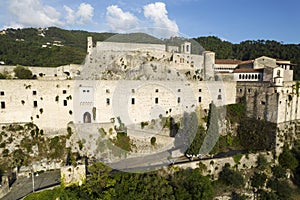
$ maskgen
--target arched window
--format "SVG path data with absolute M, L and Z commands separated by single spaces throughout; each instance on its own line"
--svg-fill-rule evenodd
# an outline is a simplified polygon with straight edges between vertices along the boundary
M 83 122 L 86 123 L 91 123 L 91 114 L 89 112 L 85 112 L 83 116 Z
M 277 71 L 277 76 L 280 77 L 280 73 L 281 73 L 279 69 Z
M 248 79 L 248 74 L 246 74 L 245 79 Z
M 255 74 L 255 79 L 257 79 L 257 74 Z
M 245 79 L 245 75 L 243 73 L 242 78 L 243 79 Z
M 242 76 L 240 75 L 242 74 L 239 74 L 239 78 L 240 80 Z
M 259 73 L 258 75 L 258 79 L 260 80 L 261 79 L 261 75 Z
M 253 73 L 251 79 L 254 79 L 254 75 Z

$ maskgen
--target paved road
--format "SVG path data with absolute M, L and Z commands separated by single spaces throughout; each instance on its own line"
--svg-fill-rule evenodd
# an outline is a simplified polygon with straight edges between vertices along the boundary
M 28 194 L 32 192 L 33 188 L 32 181 L 32 177 L 27 177 L 25 178 L 20 178 L 14 182 L 11 188 L 11 190 L 6 196 L 1 199 L 3 200 L 15 200 L 20 199 Z M 35 187 L 35 191 L 41 190 L 45 188 L 45 187 L 49 187 L 60 184 L 60 170 L 56 170 L 54 171 L 50 171 L 42 173 L 37 176 L 34 177 Z

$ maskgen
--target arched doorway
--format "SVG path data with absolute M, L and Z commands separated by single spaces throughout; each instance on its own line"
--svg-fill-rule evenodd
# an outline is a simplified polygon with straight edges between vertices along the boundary
M 91 114 L 89 112 L 85 112 L 83 116 L 83 122 L 86 123 L 91 123 Z

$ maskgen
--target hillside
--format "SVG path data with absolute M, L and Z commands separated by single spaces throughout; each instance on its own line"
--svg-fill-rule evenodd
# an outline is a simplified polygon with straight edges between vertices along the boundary
M 92 36 L 96 41 L 103 41 L 114 34 L 108 33 L 92 33 L 84 31 L 73 31 L 65 30 L 54 27 L 49 28 L 44 30 L 31 28 L 21 29 L 7 29 L 4 34 L 0 35 L 0 61 L 4 61 L 8 65 L 15 65 L 17 64 L 31 66 L 42 66 L 53 67 L 72 63 L 79 64 L 83 62 L 86 55 L 86 41 L 88 36 Z
M 31 66 L 58 66 L 72 63 L 79 64 L 83 62 L 86 54 L 86 38 L 91 35 L 94 41 L 101 41 L 105 40 L 112 41 L 125 42 L 164 43 L 175 45 L 177 40 L 182 40 L 182 38 L 174 38 L 163 41 L 146 34 L 141 33 L 129 34 L 123 34 L 120 36 L 110 37 L 116 35 L 112 33 L 101 33 L 73 30 L 66 30 L 54 27 L 44 29 L 36 29 L 32 28 L 18 29 L 7 29 L 4 34 L 0 34 L 0 61 L 4 62 L 8 65 L 15 65 L 17 64 Z M 194 38 L 193 43 L 199 42 L 202 47 L 192 50 L 198 53 L 204 49 L 216 52 L 216 59 L 232 59 L 247 60 L 256 58 L 262 55 L 280 59 L 289 60 L 300 67 L 300 44 L 285 44 L 272 40 L 250 40 L 244 41 L 238 44 L 234 44 L 220 39 L 214 36 L 202 37 Z M 296 69 L 295 79 L 300 79 L 300 71 Z

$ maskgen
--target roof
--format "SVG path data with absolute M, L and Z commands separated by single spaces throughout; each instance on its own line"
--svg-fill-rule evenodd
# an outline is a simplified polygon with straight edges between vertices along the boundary
M 217 59 L 216 61 L 215 59 L 215 64 L 238 64 L 242 62 L 241 60 L 229 59 Z
M 248 60 L 244 61 L 242 61 L 238 64 L 240 65 L 243 65 L 250 64 L 254 63 L 254 60 Z
M 257 73 L 262 71 L 262 69 L 258 69 L 248 68 L 238 68 L 240 69 L 236 69 L 232 72 L 235 73 Z

